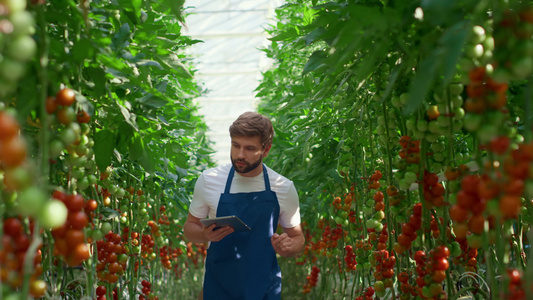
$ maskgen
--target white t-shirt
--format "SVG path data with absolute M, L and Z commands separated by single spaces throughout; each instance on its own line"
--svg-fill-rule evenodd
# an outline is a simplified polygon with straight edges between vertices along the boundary
M 216 217 L 217 209 L 221 194 L 224 193 L 226 182 L 231 168 L 231 164 L 227 164 L 219 167 L 206 170 L 201 174 L 196 183 L 192 200 L 189 211 L 193 216 L 201 219 L 207 217 L 212 218 Z M 287 228 L 291 228 L 300 224 L 299 201 L 293 182 L 267 167 L 268 174 L 272 191 L 276 193 L 280 207 L 280 213 L 279 222 L 282 227 Z M 265 191 L 264 174 L 262 173 L 254 177 L 249 177 L 241 176 L 236 171 L 230 188 L 230 193 L 243 193 Z

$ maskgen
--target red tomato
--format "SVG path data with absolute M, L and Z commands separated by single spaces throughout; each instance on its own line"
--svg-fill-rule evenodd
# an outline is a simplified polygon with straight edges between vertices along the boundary
M 0 140 L 3 140 L 10 139 L 17 135 L 18 131 L 19 131 L 20 127 L 16 119 L 11 115 L 5 112 L 1 111 L 0 112 Z
M 13 238 L 17 237 L 23 233 L 23 229 L 21 221 L 17 218 L 8 218 L 4 220 L 4 227 L 3 229 L 5 234 Z
M 69 106 L 74 103 L 76 99 L 75 96 L 76 96 L 74 90 L 73 90 L 69 88 L 65 88 L 61 90 L 56 94 L 56 101 L 57 101 L 59 105 L 68 106 Z
M 447 259 L 445 258 L 439 258 L 435 260 L 434 259 L 433 266 L 435 270 L 447 270 L 449 266 L 449 263 Z

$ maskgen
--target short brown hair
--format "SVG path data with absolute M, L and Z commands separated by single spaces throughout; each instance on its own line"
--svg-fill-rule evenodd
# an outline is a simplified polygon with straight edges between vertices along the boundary
M 273 127 L 271 121 L 266 117 L 258 113 L 249 111 L 242 114 L 233 122 L 229 129 L 230 137 L 241 137 L 243 136 L 248 137 L 259 136 L 261 142 L 263 146 L 271 145 L 273 137 Z

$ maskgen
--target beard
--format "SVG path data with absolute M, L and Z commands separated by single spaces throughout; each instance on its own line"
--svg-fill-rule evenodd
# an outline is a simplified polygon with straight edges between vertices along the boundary
M 243 174 L 247 173 L 257 168 L 262 162 L 263 157 L 261 154 L 261 157 L 255 162 L 251 163 L 245 160 L 241 159 L 235 159 L 231 158 L 231 161 L 233 166 L 236 171 L 237 172 Z M 245 164 L 246 165 L 238 165 L 235 163 L 240 162 L 241 162 Z

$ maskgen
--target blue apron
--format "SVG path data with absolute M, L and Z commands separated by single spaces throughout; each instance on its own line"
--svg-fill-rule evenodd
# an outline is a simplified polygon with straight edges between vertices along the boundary
M 205 300 L 235 300 L 239 299 L 246 300 L 269 300 L 280 299 L 281 289 L 281 273 L 273 247 L 270 239 L 277 227 L 280 210 L 277 196 L 271 189 L 266 168 L 263 164 L 263 170 L 265 185 L 265 190 L 260 192 L 230 194 L 230 188 L 235 171 L 232 166 L 228 176 L 224 192 L 220 198 L 217 210 L 217 217 L 231 215 L 236 215 L 253 230 L 245 232 L 233 232 L 220 241 L 211 243 L 207 251 L 203 296 Z

